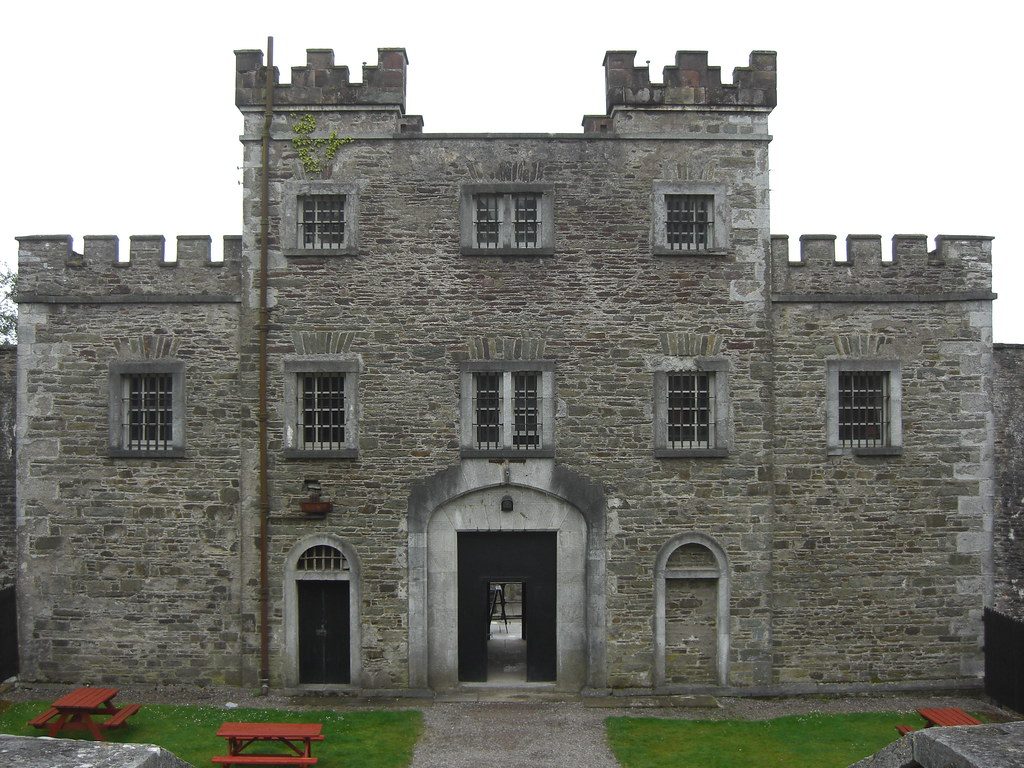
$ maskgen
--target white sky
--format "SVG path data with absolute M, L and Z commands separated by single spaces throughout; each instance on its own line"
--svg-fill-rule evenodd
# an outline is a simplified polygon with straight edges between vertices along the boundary
M 894 233 L 994 235 L 995 341 L 1024 343 L 1024 272 L 1020 226 L 1024 161 L 1021 150 L 1021 18 L 1012 2 L 781 2 L 571 2 L 516 0 L 501 2 L 272 2 L 42 2 L 7 1 L 0 10 L 0 65 L 4 77 L 0 143 L 5 149 L 0 190 L 0 256 L 13 265 L 18 234 L 73 234 L 117 234 L 125 248 L 130 234 L 195 234 L 237 234 L 241 232 L 240 116 L 233 104 L 234 48 L 265 48 L 268 34 L 275 37 L 275 61 L 287 82 L 290 67 L 305 64 L 305 48 L 330 48 L 358 81 L 362 62 L 375 63 L 377 47 L 405 46 L 409 54 L 408 111 L 424 116 L 426 132 L 580 132 L 582 115 L 604 112 L 602 55 L 609 49 L 637 50 L 637 64 L 649 60 L 654 81 L 679 49 L 707 50 L 727 81 L 754 48 L 778 51 L 779 104 L 770 119 L 773 234 L 836 233 L 839 247 L 848 233 Z

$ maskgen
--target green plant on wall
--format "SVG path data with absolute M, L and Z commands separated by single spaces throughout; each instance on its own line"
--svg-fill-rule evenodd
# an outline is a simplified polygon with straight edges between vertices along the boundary
M 339 137 L 336 131 L 332 130 L 327 137 L 312 137 L 317 125 L 316 119 L 311 114 L 306 114 L 291 127 L 295 135 L 291 141 L 297 151 L 305 172 L 318 173 L 331 163 L 342 146 L 353 141 L 351 137 Z

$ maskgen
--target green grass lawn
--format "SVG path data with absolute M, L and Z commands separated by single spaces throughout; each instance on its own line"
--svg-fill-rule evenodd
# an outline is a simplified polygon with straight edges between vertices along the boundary
M 605 721 L 610 745 L 622 768 L 843 768 L 875 752 L 896 739 L 895 724 L 902 723 L 917 728 L 924 727 L 924 722 L 917 714 L 885 713 L 859 713 L 839 715 L 811 714 L 760 721 L 695 721 L 625 717 L 611 717 Z
M 249 708 L 228 709 L 207 707 L 158 705 L 145 705 L 124 727 L 107 732 L 108 740 L 130 743 L 150 743 L 162 746 L 198 768 L 213 768 L 212 756 L 227 753 L 226 740 L 214 735 L 223 721 L 239 721 L 322 722 L 325 740 L 314 744 L 313 753 L 318 759 L 317 768 L 403 768 L 411 762 L 413 749 L 422 729 L 422 714 L 417 711 L 289 711 Z M 16 703 L 0 711 L 0 732 L 21 735 L 45 735 L 45 731 L 27 726 L 27 721 L 48 708 L 49 702 Z M 259 752 L 272 751 L 261 746 Z M 75 738 L 92 738 L 86 734 Z

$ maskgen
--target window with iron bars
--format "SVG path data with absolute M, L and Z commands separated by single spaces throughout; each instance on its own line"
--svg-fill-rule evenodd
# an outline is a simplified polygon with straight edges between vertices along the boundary
M 839 444 L 844 447 L 862 448 L 883 447 L 891 444 L 890 418 L 889 371 L 871 371 L 847 370 L 838 372 L 838 430 Z
M 714 196 L 699 194 L 667 194 L 665 198 L 665 211 L 666 215 L 665 228 L 666 247 L 671 250 L 708 250 L 714 248 Z
M 297 563 L 296 569 L 300 571 L 349 571 L 349 565 L 341 551 L 334 547 L 327 545 L 314 545 L 303 552 Z
M 480 249 L 519 249 L 528 250 L 540 248 L 543 243 L 544 230 L 542 198 L 542 193 L 482 193 L 473 195 L 474 212 L 473 225 L 473 247 Z
M 297 391 L 299 400 L 296 412 L 298 419 L 296 432 L 299 437 L 299 448 L 307 450 L 336 450 L 346 446 L 346 419 L 345 374 L 333 372 L 310 372 L 298 374 L 299 384 Z
M 174 447 L 173 375 L 168 373 L 137 373 L 122 375 L 122 412 L 121 425 L 122 429 L 121 448 L 133 451 L 166 451 Z
M 477 372 L 473 374 L 473 401 L 472 405 L 473 425 L 473 447 L 480 449 L 512 448 L 525 450 L 542 448 L 543 422 L 542 413 L 543 399 L 541 392 L 542 373 L 535 371 L 507 371 L 503 372 Z M 512 423 L 511 433 L 506 436 L 505 423 Z
M 346 244 L 345 195 L 325 194 L 323 195 L 304 195 L 299 197 L 298 247 L 302 249 L 319 250 L 343 250 Z
M 670 373 L 667 378 L 667 447 L 674 449 L 698 449 L 715 448 L 715 413 L 714 374 L 709 372 L 692 373 Z

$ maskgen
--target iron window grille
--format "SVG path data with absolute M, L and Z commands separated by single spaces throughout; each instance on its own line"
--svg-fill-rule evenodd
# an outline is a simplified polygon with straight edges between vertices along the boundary
M 345 557 L 337 548 L 327 545 L 314 545 L 303 552 L 298 561 L 296 568 L 300 571 L 349 571 L 349 565 Z
M 708 250 L 714 248 L 714 196 L 699 194 L 667 194 L 665 198 L 665 210 L 666 214 L 665 229 L 666 244 L 669 250 Z
M 501 196 L 492 194 L 481 194 L 475 196 L 474 222 L 475 242 L 477 248 L 488 249 L 495 249 L 499 247 L 500 225 L 499 202 Z
M 536 371 L 518 372 L 477 372 L 473 373 L 472 432 L 474 449 L 497 449 L 509 447 L 522 450 L 539 449 L 543 443 L 543 398 L 541 394 L 542 374 Z M 506 446 L 505 424 L 508 419 L 513 427 Z M 511 412 L 507 415 L 505 411 L 506 404 L 510 405 Z M 511 401 L 506 392 L 511 387 Z
M 504 248 L 529 250 L 540 249 L 544 242 L 542 193 L 505 194 L 481 193 L 473 195 L 473 246 L 478 249 L 493 250 Z
M 512 196 L 514 214 L 512 246 L 516 248 L 537 248 L 540 242 L 541 219 L 539 194 L 517 194 Z
M 850 370 L 838 372 L 838 426 L 839 444 L 843 447 L 861 448 L 882 447 L 891 445 L 889 371 L 862 371 Z
M 122 375 L 122 432 L 121 447 L 133 451 L 167 451 L 174 447 L 173 375 L 166 373 L 139 373 Z
M 333 372 L 299 373 L 300 385 L 297 389 L 299 400 L 297 410 L 298 422 L 296 431 L 300 438 L 300 448 L 307 450 L 337 450 L 346 446 L 346 419 L 345 374 Z
M 667 375 L 667 447 L 674 449 L 704 449 L 715 448 L 715 435 L 716 431 L 714 381 L 714 373 L 702 372 L 698 373 L 676 373 Z
M 304 249 L 327 250 L 341 250 L 345 248 L 346 242 L 345 195 L 332 195 L 304 195 L 299 197 L 298 247 Z

